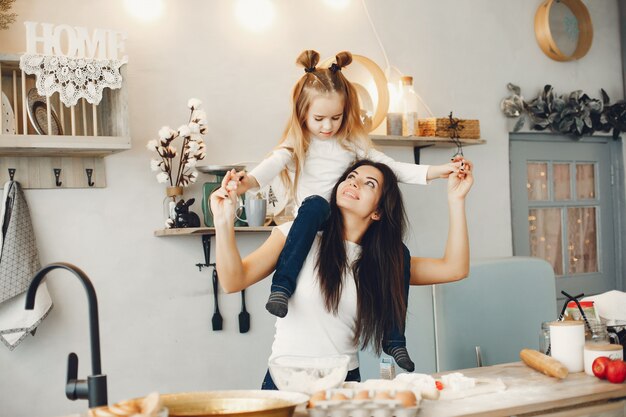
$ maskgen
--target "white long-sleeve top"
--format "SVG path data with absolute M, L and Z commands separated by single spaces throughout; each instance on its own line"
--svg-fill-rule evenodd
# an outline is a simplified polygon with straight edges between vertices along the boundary
M 298 182 L 296 193 L 296 206 L 300 205 L 305 198 L 311 195 L 319 195 L 329 200 L 332 189 L 343 172 L 357 159 L 368 159 L 388 165 L 394 172 L 398 178 L 399 182 L 414 184 L 427 184 L 427 173 L 429 166 L 406 163 L 396 161 L 379 151 L 372 149 L 366 152 L 358 148 L 344 149 L 335 138 L 323 139 L 312 137 Z M 295 168 L 292 154 L 288 149 L 280 148 L 275 150 L 248 174 L 256 179 L 260 187 L 267 185 L 287 166 L 293 179 Z

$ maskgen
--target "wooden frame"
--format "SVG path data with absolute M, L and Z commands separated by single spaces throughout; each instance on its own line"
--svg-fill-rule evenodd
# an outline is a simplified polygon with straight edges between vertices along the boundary
M 537 10 L 535 17 L 535 33 L 538 44 L 544 53 L 553 60 L 564 62 L 579 59 L 586 55 L 591 46 L 593 38 L 593 29 L 590 15 L 586 7 L 581 0 L 546 0 Z M 575 51 L 570 55 L 564 54 L 559 48 L 552 34 L 549 18 L 552 6 L 558 2 L 563 4 L 570 9 L 576 18 L 578 23 L 579 35 L 577 45 Z

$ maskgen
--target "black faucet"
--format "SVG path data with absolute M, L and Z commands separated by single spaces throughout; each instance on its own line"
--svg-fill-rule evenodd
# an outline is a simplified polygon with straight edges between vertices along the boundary
M 78 356 L 73 352 L 68 355 L 68 367 L 66 389 L 66 395 L 69 400 L 88 399 L 90 409 L 91 408 L 107 405 L 107 388 L 106 375 L 101 374 L 101 364 L 97 299 L 95 290 L 90 280 L 82 270 L 72 264 L 59 262 L 50 264 L 42 268 L 33 278 L 27 292 L 26 299 L 26 309 L 31 311 L 34 307 L 36 291 L 44 277 L 49 272 L 57 268 L 68 270 L 81 280 L 86 291 L 88 299 L 92 366 L 92 375 L 88 376 L 86 381 L 77 379 L 78 369 Z

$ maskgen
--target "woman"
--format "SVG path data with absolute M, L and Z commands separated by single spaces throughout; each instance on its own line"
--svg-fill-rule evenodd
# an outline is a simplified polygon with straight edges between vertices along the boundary
M 298 278 L 298 287 L 289 302 L 289 316 L 277 319 L 271 358 L 283 355 L 323 356 L 343 354 L 350 356 L 348 380 L 360 380 L 357 350 L 370 344 L 379 353 L 385 332 L 395 323 L 403 323 L 406 310 L 406 298 L 404 294 L 402 240 L 405 225 L 403 204 L 395 175 L 387 165 L 364 160 L 355 163 L 344 172 L 332 191 L 330 204 L 331 212 L 327 227 L 314 243 Z M 236 292 L 248 287 L 273 273 L 291 224 L 278 226 L 262 246 L 242 260 L 236 245 L 233 222 L 236 205 L 236 187 L 228 185 L 235 177 L 234 171 L 225 176 L 221 188 L 212 195 L 211 204 L 216 230 L 216 261 L 221 285 L 226 292 Z M 450 216 L 450 228 L 444 257 L 439 259 L 411 257 L 410 262 L 410 284 L 417 285 L 442 283 L 463 279 L 469 271 L 469 249 L 464 206 L 465 197 L 473 182 L 471 162 L 466 161 L 465 175 L 454 173 L 448 177 L 448 196 Z M 275 388 L 268 373 L 262 388 Z

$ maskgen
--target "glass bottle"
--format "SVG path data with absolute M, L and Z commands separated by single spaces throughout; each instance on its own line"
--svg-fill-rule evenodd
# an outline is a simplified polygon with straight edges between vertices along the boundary
M 418 121 L 418 98 L 413 88 L 413 77 L 409 76 L 403 76 L 401 79 L 401 87 L 400 98 L 402 117 L 402 136 L 419 136 Z
M 166 188 L 166 196 L 163 201 L 163 215 L 164 220 L 169 227 L 174 227 L 175 223 L 176 217 L 175 207 L 178 201 L 182 200 L 183 191 L 183 187 L 177 187 L 171 186 Z

